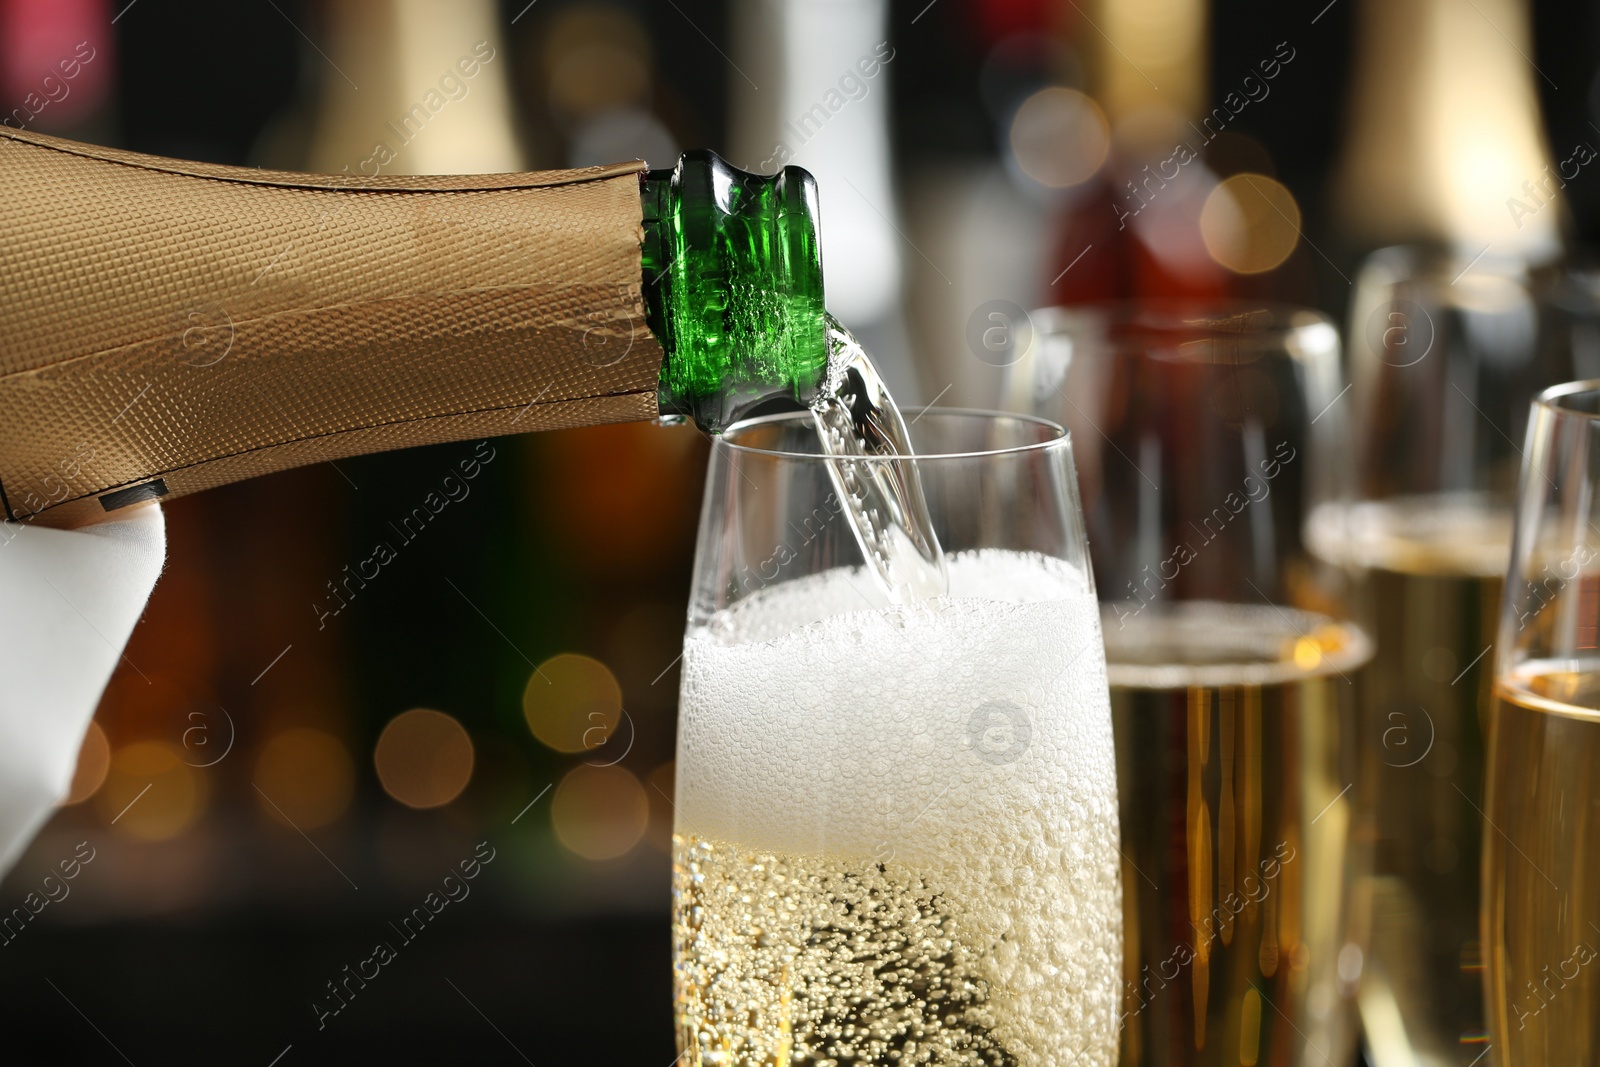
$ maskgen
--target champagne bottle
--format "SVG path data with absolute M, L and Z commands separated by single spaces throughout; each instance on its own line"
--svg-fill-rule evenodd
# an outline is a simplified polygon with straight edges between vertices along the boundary
M 1403 242 L 1443 246 L 1464 254 L 1464 261 L 1487 250 L 1489 260 L 1517 258 L 1532 265 L 1560 256 L 1566 212 L 1559 189 L 1572 176 L 1558 169 L 1545 142 L 1535 79 L 1541 76 L 1527 57 L 1533 51 L 1530 12 L 1524 0 L 1488 0 L 1467 9 L 1446 0 L 1366 0 L 1358 9 L 1360 30 L 1345 141 L 1334 181 L 1336 220 L 1350 251 L 1367 251 Z
M 792 162 L 817 176 L 827 222 L 819 238 L 834 275 L 830 310 L 860 339 L 897 396 L 906 401 L 917 392 L 918 373 L 906 334 L 902 305 L 903 240 L 893 221 L 903 216 L 894 179 L 889 107 L 897 53 L 888 38 L 888 0 L 759 0 L 730 7 L 734 60 L 741 69 L 771 71 L 759 92 L 733 69 L 729 73 L 730 157 L 761 173 Z
M 1207 111 L 1209 1 L 1205 0 L 1156 0 L 1133 6 L 1102 0 L 1093 10 L 1093 24 L 1105 30 L 1086 39 L 1093 91 L 1111 130 L 1111 149 L 1099 173 L 1068 194 L 1055 225 L 1047 298 L 1051 303 L 1066 306 L 1129 298 L 1208 300 L 1234 295 L 1231 275 L 1209 254 L 1201 232 L 1201 212 L 1217 181 L 1202 155 L 1217 126 Z
M 313 55 L 321 81 L 317 91 L 303 166 L 289 168 L 331 173 L 436 174 L 502 172 L 528 169 L 514 120 L 510 81 L 511 60 L 501 36 L 496 0 L 456 0 L 448 5 L 415 0 L 326 0 L 320 6 L 326 30 L 327 65 Z
M 191 492 L 298 465 L 388 449 L 547 428 L 658 418 L 690 418 L 715 433 L 756 403 L 780 395 L 807 404 L 826 383 L 827 356 L 815 182 L 797 167 L 767 178 L 734 170 L 710 152 L 687 153 L 673 170 L 645 172 L 639 162 L 579 170 L 449 177 L 313 175 L 181 162 L 0 129 L 6 195 L 0 198 L 0 337 L 0 500 L 9 518 L 73 526 L 143 501 Z

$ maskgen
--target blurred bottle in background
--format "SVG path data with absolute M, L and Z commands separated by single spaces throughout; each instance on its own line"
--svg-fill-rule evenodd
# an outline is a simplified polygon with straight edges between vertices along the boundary
M 335 71 L 324 71 L 305 169 L 321 172 L 369 174 L 491 173 L 523 169 L 524 155 L 511 115 L 510 58 L 502 40 L 495 0 L 458 0 L 445 6 L 428 0 L 336 0 L 326 6 L 327 48 Z
M 1042 99 L 1019 111 L 1011 136 L 1018 164 L 1063 186 L 1075 181 L 1059 205 L 1048 301 L 1061 306 L 1113 299 L 1174 299 L 1263 298 L 1309 303 L 1316 299 L 1302 236 L 1302 212 L 1292 192 L 1278 180 L 1269 150 L 1236 128 L 1240 114 L 1264 104 L 1299 53 L 1285 40 L 1237 70 L 1210 71 L 1210 5 L 1204 0 L 1104 0 L 1069 28 L 1083 43 L 1093 103 L 1058 96 L 1047 109 Z M 1074 168 L 1095 158 L 1104 162 L 1085 180 Z
M 1303 237 L 1302 209 L 1263 144 L 1243 131 L 1266 108 L 1291 106 L 1279 94 L 1300 54 L 1289 41 L 1267 46 L 1215 77 L 1210 69 L 1212 12 L 1205 0 L 1143 0 L 1092 5 L 1053 0 L 1024 3 L 972 0 L 967 9 L 973 37 L 985 43 L 979 87 L 999 164 L 918 167 L 913 238 L 935 270 L 913 257 L 916 322 L 924 349 L 937 354 L 941 379 L 957 383 L 951 396 L 968 403 L 996 403 L 1001 370 L 1028 341 L 1022 309 L 1126 299 L 1267 299 L 1310 304 L 1316 301 L 1315 253 Z M 999 351 L 987 343 L 1003 337 Z
M 502 40 L 498 8 L 491 0 L 470 0 L 445 6 L 418 0 L 329 0 L 314 7 L 317 18 L 306 23 L 322 44 L 300 37 L 300 85 L 294 99 L 264 128 L 252 151 L 252 162 L 267 168 L 371 176 L 390 174 L 487 173 L 519 170 L 528 165 L 529 150 L 512 116 L 512 60 Z
M 1020 105 L 1036 92 L 1054 87 L 1083 87 L 1082 64 L 1073 43 L 1056 26 L 1072 10 L 1058 0 L 968 0 L 960 4 L 917 7 L 905 38 L 907 59 L 900 74 L 907 84 L 896 104 L 899 141 L 919 150 L 905 165 L 907 312 L 927 397 L 945 405 L 999 407 L 1006 354 L 997 357 L 980 342 L 1001 315 L 1000 332 L 1011 338 L 1010 323 L 1041 302 L 1050 237 L 1049 220 L 1055 192 L 1026 175 L 1011 162 L 1010 127 Z
M 733 5 L 734 52 L 729 84 L 731 112 L 730 158 L 740 167 L 769 174 L 791 163 L 809 169 L 817 179 L 821 202 L 822 255 L 830 279 L 829 310 L 862 341 L 902 405 L 919 396 L 917 368 L 912 363 L 901 307 L 903 239 L 898 231 L 900 212 L 894 181 L 888 103 L 896 50 L 887 26 L 885 0 L 754 0 Z
M 1092 97 L 1036 98 L 1018 112 L 1011 143 L 1019 165 L 1048 183 L 1073 189 L 1061 204 L 1049 299 L 1063 305 L 1132 297 L 1220 297 L 1226 291 L 1226 272 L 1208 253 L 1200 228 L 1201 212 L 1218 181 L 1193 144 L 1199 131 L 1191 124 L 1208 109 L 1208 3 L 1204 0 L 1137 0 L 1133 3 L 1101 3 L 1070 30 L 1083 38 Z M 1086 176 L 1073 167 L 1097 163 Z
M 641 16 L 631 7 L 605 3 L 581 3 L 539 14 L 536 9 L 520 21 L 517 48 L 521 62 L 517 73 L 527 140 L 537 145 L 537 166 L 583 167 L 639 157 L 658 169 L 672 166 L 681 148 L 695 139 L 681 139 L 664 113 L 671 110 L 671 94 L 661 82 L 655 65 L 655 45 Z
M 1337 171 L 1335 198 L 1339 232 L 1350 247 L 1367 251 L 1398 243 L 1438 243 L 1472 257 L 1488 246 L 1498 258 L 1518 256 L 1531 263 L 1547 262 L 1559 254 L 1565 213 L 1559 193 L 1560 177 L 1545 143 L 1532 65 L 1528 12 L 1524 0 L 1478 0 L 1466 10 L 1449 0 L 1369 0 L 1361 6 L 1346 139 Z

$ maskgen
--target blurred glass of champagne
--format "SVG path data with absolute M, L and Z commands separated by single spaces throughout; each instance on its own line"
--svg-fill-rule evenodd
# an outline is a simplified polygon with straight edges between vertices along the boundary
M 1375 638 L 1365 783 L 1377 814 L 1371 953 L 1362 975 L 1361 1014 L 1376 1067 L 1477 1063 L 1485 1052 L 1479 901 L 1485 734 L 1496 616 L 1508 554 L 1511 504 L 1529 400 L 1545 385 L 1575 376 L 1582 334 L 1593 329 L 1591 290 L 1559 266 L 1565 211 L 1541 132 L 1527 10 L 1521 0 L 1370 0 L 1363 4 L 1349 132 L 1336 182 L 1336 211 L 1349 251 L 1378 249 L 1357 273 L 1347 322 L 1357 460 L 1354 506 L 1314 517 L 1310 533 L 1320 552 L 1344 558 L 1359 574 L 1365 617 Z

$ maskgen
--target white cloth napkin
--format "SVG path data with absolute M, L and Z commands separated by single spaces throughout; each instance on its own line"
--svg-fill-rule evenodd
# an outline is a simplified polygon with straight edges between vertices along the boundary
M 165 555 L 165 526 L 159 505 L 136 507 L 127 517 L 75 530 L 57 530 L 18 524 L 0 524 L 0 876 L 8 870 L 69 788 L 79 751 L 93 713 L 161 571 Z

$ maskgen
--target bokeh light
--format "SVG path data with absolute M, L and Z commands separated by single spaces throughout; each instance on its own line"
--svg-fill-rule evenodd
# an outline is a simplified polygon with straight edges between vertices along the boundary
M 570 754 L 594 750 L 609 737 L 620 721 L 623 697 L 617 680 L 606 665 L 590 657 L 577 654 L 563 653 L 546 660 L 530 676 L 523 695 L 524 716 L 532 733 L 539 741 L 558 752 Z
M 110 763 L 110 749 L 105 733 L 97 722 L 91 721 L 80 750 L 75 771 L 67 796 L 60 802 L 62 806 L 74 805 L 82 802 L 94 795 L 106 778 Z
M 1300 637 L 1293 642 L 1292 656 L 1295 666 L 1304 671 L 1310 671 L 1316 669 L 1323 661 L 1323 651 L 1315 640 L 1305 637 Z
M 144 841 L 163 841 L 176 837 L 191 827 L 204 811 L 208 797 L 206 783 L 201 774 L 182 760 L 179 748 L 164 742 L 142 741 L 117 749 L 112 756 L 104 783 L 96 795 L 96 806 L 103 818 L 119 832 Z
M 1088 96 L 1078 91 L 1061 87 L 1051 87 L 1039 91 L 1024 101 L 1013 119 L 1010 132 L 1010 146 L 1019 169 L 1030 178 L 1050 188 L 1063 188 L 1080 184 L 1096 173 L 1106 157 L 1110 141 L 1108 123 L 1099 106 Z
M 623 856 L 637 844 L 645 832 L 650 816 L 650 805 L 644 787 L 634 775 L 624 768 L 581 765 L 568 773 L 556 788 L 552 801 L 551 817 L 557 839 L 570 851 L 588 860 L 607 860 Z
M 1225 179 L 1210 192 L 1201 211 L 1200 228 L 1207 251 L 1217 263 L 1239 274 L 1263 273 L 1282 264 L 1295 249 L 1300 237 L 1301 212 L 1293 196 L 1285 186 L 1266 175 L 1244 172 Z
M 435 710 L 418 708 L 406 711 L 391 720 L 380 736 L 374 751 L 375 768 L 382 786 L 395 800 L 414 808 L 425 809 L 445 805 L 460 795 L 472 778 L 475 756 L 473 744 L 465 728 L 452 716 Z
M 325 826 L 340 817 L 348 808 L 353 795 L 355 782 L 353 761 L 346 747 L 336 738 L 321 730 L 299 727 L 276 734 L 265 745 L 256 759 L 253 778 L 258 806 L 271 819 L 303 830 Z

